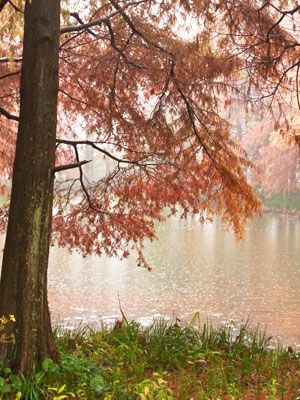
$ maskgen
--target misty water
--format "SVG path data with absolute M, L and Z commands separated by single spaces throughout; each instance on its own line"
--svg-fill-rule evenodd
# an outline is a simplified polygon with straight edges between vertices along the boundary
M 66 327 L 72 328 L 81 321 L 86 324 L 110 323 L 120 317 L 120 304 L 128 319 L 134 319 L 144 324 L 150 323 L 152 319 L 161 317 L 189 321 L 195 313 L 199 312 L 202 322 L 209 320 L 216 324 L 225 324 L 233 320 L 237 324 L 248 319 L 253 326 L 257 324 L 282 343 L 296 346 L 300 344 L 300 218 L 296 216 L 267 214 L 253 221 L 246 229 L 245 237 L 242 242 L 236 243 L 231 232 L 224 232 L 224 228 L 219 221 L 203 225 L 192 219 L 183 221 L 175 217 L 160 225 L 157 232 L 158 240 L 146 244 L 145 253 L 147 260 L 153 268 L 152 273 L 136 265 L 136 255 L 131 255 L 127 260 L 92 256 L 84 258 L 75 253 L 70 255 L 65 249 L 51 248 L 49 275 L 49 299 L 52 316 L 55 323 L 61 323 Z

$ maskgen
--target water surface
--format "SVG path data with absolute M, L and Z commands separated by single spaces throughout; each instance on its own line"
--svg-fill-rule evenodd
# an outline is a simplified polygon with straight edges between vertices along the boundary
M 219 221 L 203 225 L 198 224 L 196 220 L 183 221 L 175 217 L 158 227 L 158 241 L 146 244 L 145 254 L 153 269 L 152 273 L 136 266 L 136 259 L 134 255 L 123 261 L 102 257 L 93 256 L 85 258 L 76 253 L 71 255 L 64 249 L 51 248 L 49 275 L 49 300 L 53 319 L 62 321 L 65 326 L 72 327 L 81 320 L 85 323 L 98 322 L 102 319 L 109 321 L 120 317 L 120 305 L 129 319 L 135 319 L 147 324 L 153 317 L 177 318 L 188 321 L 198 311 L 204 323 L 208 318 L 217 323 L 224 324 L 231 320 L 238 323 L 249 318 L 253 325 L 258 324 L 285 344 L 296 345 L 300 343 L 300 217 L 269 214 L 255 220 L 246 229 L 245 239 L 239 243 L 235 242 L 231 233 L 224 233 L 224 228 Z

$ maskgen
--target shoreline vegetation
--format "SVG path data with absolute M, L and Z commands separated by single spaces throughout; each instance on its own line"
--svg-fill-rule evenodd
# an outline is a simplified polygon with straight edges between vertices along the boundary
M 235 335 L 231 327 L 223 327 L 215 328 L 208 324 L 200 325 L 196 315 L 190 324 L 169 323 L 163 320 L 158 320 L 148 327 L 143 327 L 135 322 L 128 322 L 125 317 L 110 329 L 103 327 L 99 330 L 81 326 L 74 331 L 63 331 L 59 328 L 55 329 L 55 335 L 61 356 L 61 363 L 56 363 L 49 359 L 44 360 L 32 376 L 15 375 L 0 363 L 0 399 L 34 400 L 39 399 L 61 400 L 65 399 L 142 400 L 227 400 L 248 399 L 275 400 L 279 399 L 292 400 L 300 399 L 300 353 L 280 347 L 270 349 L 270 339 L 263 331 L 250 329 L 245 323 Z
M 264 213 L 282 215 L 296 216 L 300 216 L 300 209 L 288 209 L 280 207 L 263 205 L 262 212 Z
M 281 193 L 277 194 L 270 198 L 267 198 L 259 194 L 258 196 L 262 202 L 263 206 L 262 211 L 265 212 L 279 214 L 286 214 L 291 215 L 300 216 L 300 192 L 298 192 L 293 194 L 285 195 Z

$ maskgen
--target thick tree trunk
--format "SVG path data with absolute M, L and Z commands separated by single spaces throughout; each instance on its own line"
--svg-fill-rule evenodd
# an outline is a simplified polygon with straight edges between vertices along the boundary
M 57 358 L 58 354 L 52 334 L 47 296 L 47 272 L 52 215 L 53 191 L 53 175 L 51 171 L 55 163 L 55 151 L 58 84 L 58 62 L 60 7 L 60 0 L 26 0 L 25 15 L 25 27 L 20 100 L 20 119 L 17 140 L 9 218 L 3 261 L 0 288 L 0 316 L 14 314 L 17 323 L 7 325 L 10 333 L 15 334 L 15 344 L 0 344 L 0 354 L 6 363 L 14 368 L 27 374 L 33 370 L 36 364 L 45 357 Z

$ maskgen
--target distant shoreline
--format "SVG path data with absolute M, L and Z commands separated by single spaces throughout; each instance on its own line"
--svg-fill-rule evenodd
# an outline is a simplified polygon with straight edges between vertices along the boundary
M 299 216 L 300 218 L 300 209 L 289 209 L 278 206 L 273 206 L 265 205 L 263 204 L 262 208 L 262 212 L 265 213 L 272 213 L 280 215 L 284 215 Z

